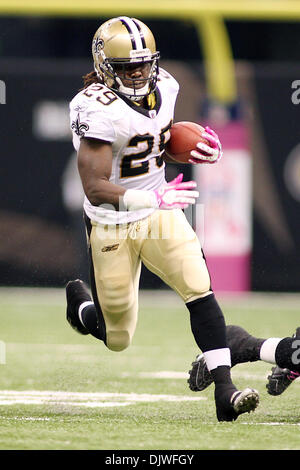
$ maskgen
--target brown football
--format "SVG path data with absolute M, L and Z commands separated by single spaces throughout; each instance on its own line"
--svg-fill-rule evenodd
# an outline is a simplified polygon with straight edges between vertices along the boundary
M 166 154 L 171 158 L 176 161 L 182 163 L 189 163 L 190 155 L 191 150 L 197 150 L 196 144 L 201 141 L 209 146 L 209 142 L 201 136 L 205 129 L 200 125 L 196 123 L 188 121 L 182 121 L 173 124 L 170 130 L 171 135 L 170 139 L 167 143 L 165 149 Z

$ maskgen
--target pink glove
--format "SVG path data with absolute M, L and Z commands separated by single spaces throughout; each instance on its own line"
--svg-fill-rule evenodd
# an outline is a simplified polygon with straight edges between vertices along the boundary
M 222 151 L 222 147 L 218 135 L 211 129 L 207 126 L 202 134 L 202 135 L 207 141 L 208 139 L 210 146 L 202 142 L 197 143 L 197 150 L 192 150 L 190 153 L 192 157 L 189 161 L 191 164 L 208 163 L 212 164 L 220 160 L 222 156 L 223 152 Z
M 195 204 L 195 200 L 199 195 L 198 191 L 191 191 L 191 189 L 196 187 L 197 185 L 195 181 L 183 182 L 182 183 L 183 175 L 181 172 L 175 179 L 158 189 L 154 191 L 157 199 L 158 205 L 160 209 L 173 209 L 178 208 L 182 209 L 187 208 L 189 204 Z

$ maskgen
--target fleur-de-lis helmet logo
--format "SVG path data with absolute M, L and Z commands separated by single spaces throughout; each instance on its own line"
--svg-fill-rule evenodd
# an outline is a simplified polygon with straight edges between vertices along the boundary
M 95 54 L 99 54 L 100 52 L 104 47 L 104 42 L 102 38 L 96 37 L 93 41 L 93 51 Z

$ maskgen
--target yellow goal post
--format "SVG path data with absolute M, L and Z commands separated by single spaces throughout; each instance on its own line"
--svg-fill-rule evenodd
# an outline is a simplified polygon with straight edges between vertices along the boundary
M 225 22 L 226 20 L 281 21 L 300 22 L 300 0 L 186 0 L 182 1 L 172 0 L 152 0 L 146 3 L 139 0 L 114 0 L 114 2 L 103 2 L 99 0 L 8 0 L 0 0 L 0 16 L 74 17 L 110 17 L 124 15 L 147 19 L 166 19 L 192 22 L 196 27 L 203 53 L 207 87 L 210 97 L 225 104 L 234 101 L 236 97 L 236 88 L 234 68 L 234 61 L 230 41 Z

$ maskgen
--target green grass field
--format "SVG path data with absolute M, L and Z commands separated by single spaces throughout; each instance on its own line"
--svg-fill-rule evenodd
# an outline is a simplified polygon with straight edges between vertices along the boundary
M 79 335 L 70 328 L 65 319 L 64 290 L 2 289 L 0 300 L 0 337 L 2 348 L 2 363 L 0 367 L 0 450 L 108 450 L 144 449 L 185 450 L 267 450 L 300 449 L 300 434 L 299 379 L 282 396 L 272 397 L 267 394 L 265 384 L 271 365 L 259 362 L 236 366 L 231 372 L 237 387 L 253 386 L 261 392 L 260 404 L 256 412 L 242 415 L 235 423 L 218 423 L 215 414 L 212 386 L 203 392 L 195 394 L 189 390 L 186 380 L 190 364 L 198 352 L 190 330 L 188 312 L 175 295 L 169 292 L 163 295 L 159 292 L 141 293 L 139 321 L 133 343 L 126 351 L 119 353 L 108 351 L 104 345 L 92 337 Z M 299 297 L 295 295 L 253 295 L 237 299 L 219 298 L 228 324 L 240 324 L 257 336 L 290 336 L 299 324 Z

